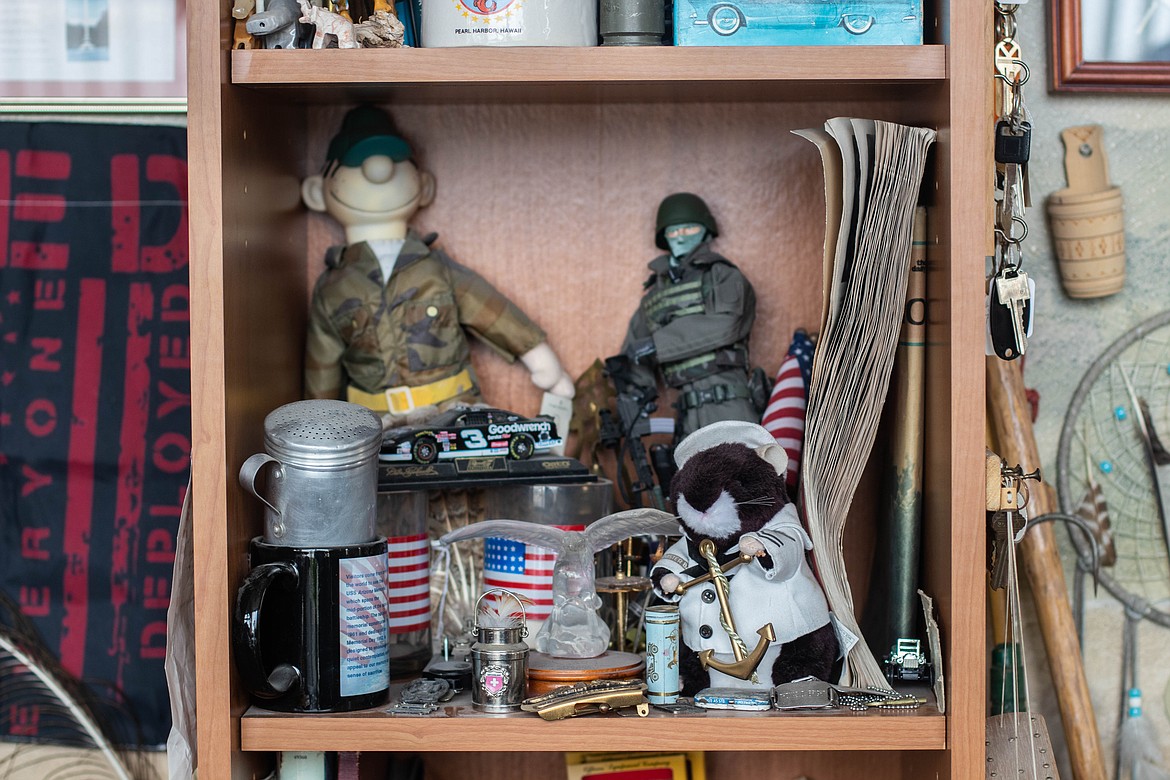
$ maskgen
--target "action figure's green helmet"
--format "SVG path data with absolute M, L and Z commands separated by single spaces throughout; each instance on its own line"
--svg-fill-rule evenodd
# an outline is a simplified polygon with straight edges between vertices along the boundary
M 666 197 L 659 206 L 656 223 L 656 245 L 661 249 L 669 249 L 663 233 L 667 226 L 687 223 L 696 223 L 704 226 L 709 237 L 716 237 L 718 233 L 716 222 L 707 205 L 700 197 L 691 193 L 676 193 Z
M 378 107 L 370 105 L 360 105 L 350 110 L 344 117 L 341 128 L 331 141 L 326 154 L 326 167 L 330 168 L 335 161 L 346 167 L 358 167 L 369 156 L 379 154 L 389 156 L 395 163 L 411 159 L 411 147 L 399 134 L 390 115 Z

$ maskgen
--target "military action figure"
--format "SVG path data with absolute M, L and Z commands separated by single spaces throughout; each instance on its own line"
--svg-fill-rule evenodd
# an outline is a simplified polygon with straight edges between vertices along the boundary
M 308 398 L 344 398 L 382 413 L 385 424 L 413 424 L 458 403 L 482 403 L 479 386 L 470 363 L 469 330 L 508 359 L 519 357 L 538 387 L 571 399 L 574 385 L 545 338 L 545 334 L 521 310 L 476 273 L 462 266 L 407 228 L 408 220 L 434 197 L 434 179 L 411 162 L 411 148 L 397 133 L 388 114 L 372 106 L 363 106 L 350 110 L 329 146 L 324 173 L 306 178 L 302 185 L 302 199 L 311 210 L 328 213 L 344 227 L 347 245 L 330 249 L 313 293 L 306 341 L 305 392 Z
M 718 235 L 717 224 L 703 199 L 691 193 L 676 193 L 665 198 L 657 209 L 656 245 L 669 252 L 654 259 L 639 308 L 632 316 L 622 351 L 631 358 L 633 383 L 644 388 L 656 387 L 656 370 L 668 386 L 677 390 L 675 441 L 710 423 L 724 419 L 758 423 L 767 399 L 767 382 L 762 372 L 751 372 L 747 343 L 755 315 L 755 293 L 750 283 L 730 261 L 710 249 L 710 240 Z

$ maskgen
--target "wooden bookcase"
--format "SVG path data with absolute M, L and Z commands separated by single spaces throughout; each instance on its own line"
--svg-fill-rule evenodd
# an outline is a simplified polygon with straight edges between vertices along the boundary
M 982 276 L 990 228 L 990 4 L 953 2 L 929 8 L 928 45 L 917 47 L 486 49 L 230 52 L 230 2 L 188 4 L 193 436 L 199 760 L 201 778 L 263 777 L 276 749 L 427 751 L 428 778 L 539 778 L 559 776 L 562 750 L 706 749 L 712 778 L 809 776 L 816 779 L 983 776 L 985 719 Z M 940 130 L 923 189 L 930 209 L 928 385 L 924 588 L 935 598 L 942 624 L 948 699 L 945 716 L 932 707 L 904 715 L 577 719 L 551 724 L 532 718 L 395 719 L 376 713 L 308 717 L 250 714 L 231 661 L 230 616 L 236 589 L 245 573 L 247 540 L 261 530 L 259 506 L 244 495 L 235 478 L 242 460 L 261 448 L 264 414 L 299 397 L 306 302 L 326 246 L 339 240 L 335 227 L 299 206 L 299 178 L 316 170 L 344 111 L 358 100 L 386 104 L 440 184 L 437 202 L 419 215 L 419 227 L 440 231 L 447 250 L 494 282 L 540 322 L 572 375 L 618 348 L 651 256 L 654 208 L 665 193 L 691 189 L 707 198 L 721 226 L 716 246 L 752 278 L 761 302 L 752 347 L 754 360 L 773 371 L 794 329 L 818 321 L 824 190 L 816 151 L 788 132 L 846 114 L 928 125 Z M 535 411 L 539 397 L 523 371 L 483 351 L 474 356 L 489 400 L 523 412 Z M 863 483 L 849 529 L 856 595 L 864 600 L 873 483 Z

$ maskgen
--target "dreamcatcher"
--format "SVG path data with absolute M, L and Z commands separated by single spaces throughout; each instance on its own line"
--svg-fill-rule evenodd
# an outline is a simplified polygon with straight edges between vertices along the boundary
M 1122 652 L 1121 736 L 1118 752 L 1117 777 L 1128 771 L 1133 778 L 1167 778 L 1153 738 L 1142 715 L 1137 665 L 1137 631 L 1142 619 L 1170 627 L 1170 460 L 1162 440 L 1170 441 L 1170 311 L 1143 322 L 1114 342 L 1090 367 L 1074 393 L 1060 437 L 1057 462 L 1059 495 L 1063 511 L 1084 521 L 1094 530 L 1101 564 L 1097 581 L 1124 606 L 1126 619 Z M 1075 534 L 1071 537 L 1078 556 L 1074 585 L 1074 610 L 1078 631 L 1083 636 L 1084 575 L 1090 568 L 1091 546 Z
M 144 754 L 133 752 L 139 741 L 118 732 L 118 719 L 110 718 L 110 707 L 120 705 L 96 694 L 67 672 L 43 643 L 31 621 L 11 598 L 0 591 L 0 729 L 15 736 L 23 726 L 35 721 L 39 732 L 50 736 L 52 746 L 12 741 L 7 752 L 0 756 L 0 778 L 38 777 L 53 780 L 143 780 L 156 777 Z

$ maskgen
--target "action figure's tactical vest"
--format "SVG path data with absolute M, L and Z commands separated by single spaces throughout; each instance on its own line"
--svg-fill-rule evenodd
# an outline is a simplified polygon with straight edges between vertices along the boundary
M 651 333 L 665 326 L 677 318 L 708 313 L 705 302 L 711 300 L 711 274 L 705 267 L 698 278 L 665 286 L 646 294 L 639 305 Z M 737 368 L 746 375 L 750 370 L 747 343 L 738 342 L 677 362 L 659 364 L 664 380 L 670 387 L 679 388 L 711 375 Z M 702 339 L 703 319 L 697 318 L 694 322 L 696 338 Z M 657 277 L 651 278 L 646 285 L 654 286 Z

